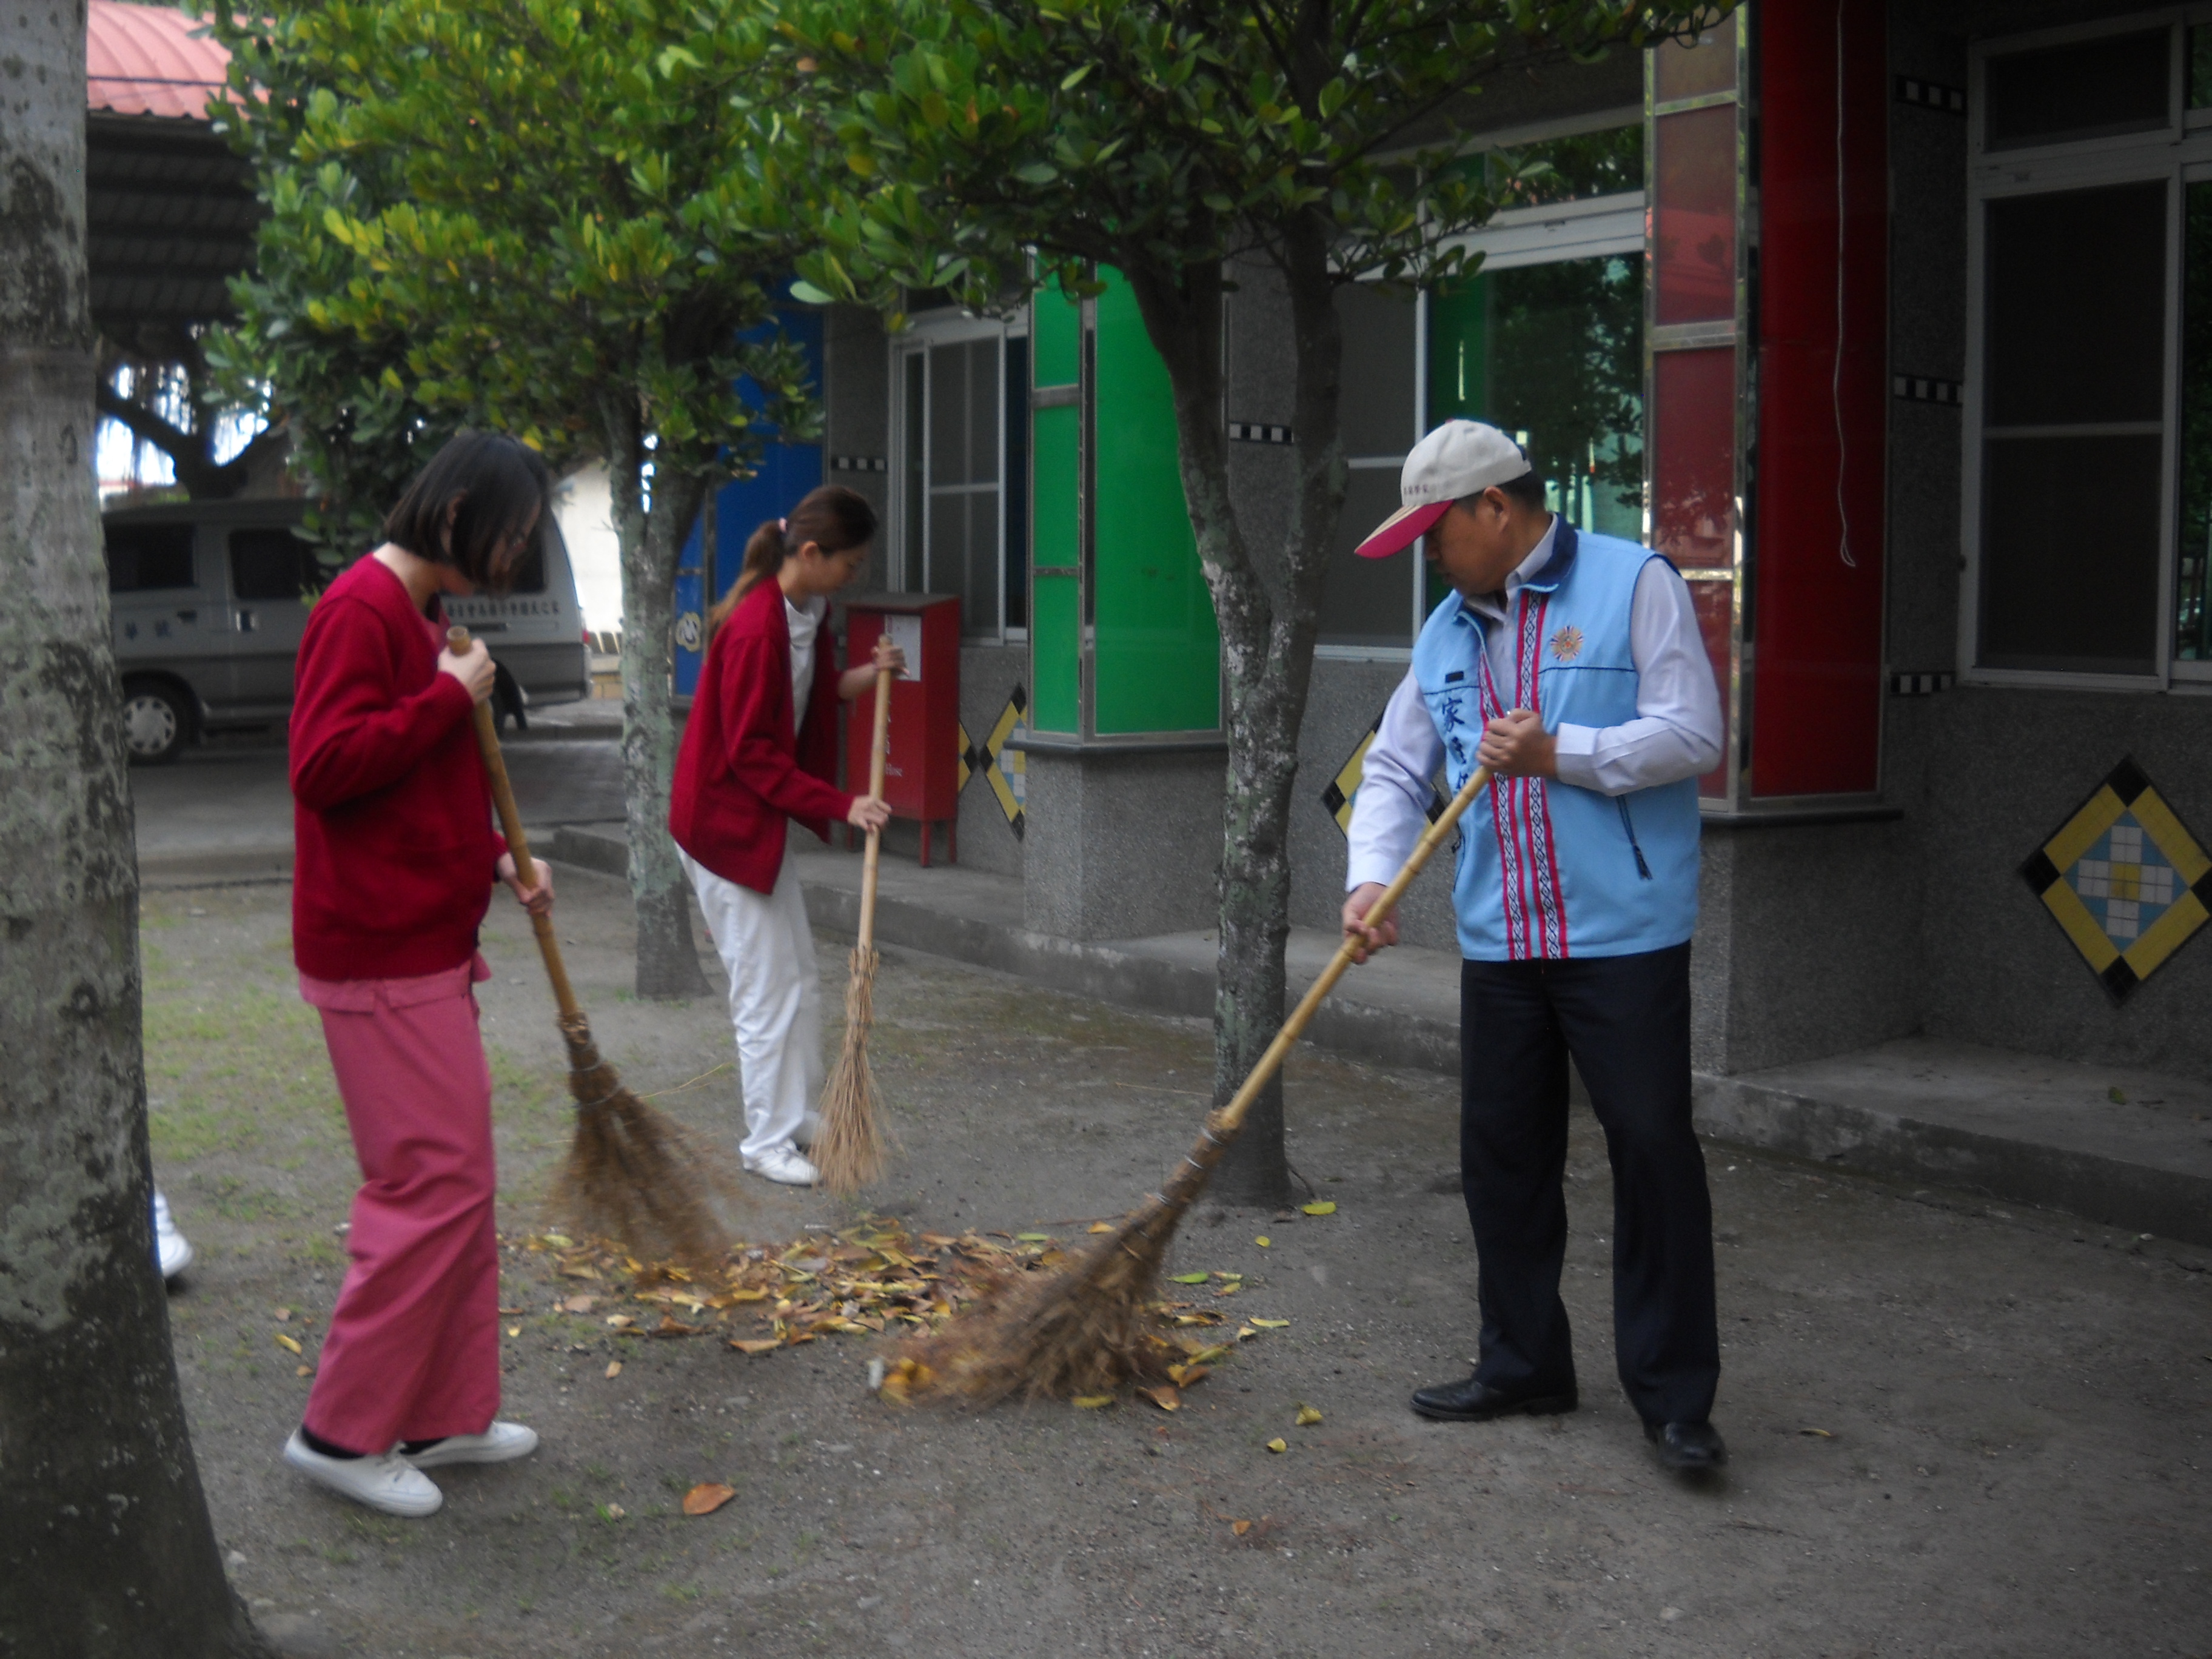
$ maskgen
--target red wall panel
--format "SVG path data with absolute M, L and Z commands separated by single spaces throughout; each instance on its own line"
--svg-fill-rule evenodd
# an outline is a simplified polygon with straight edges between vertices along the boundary
M 1886 473 L 1887 245 L 1886 5 L 1882 0 L 1802 0 L 1761 9 L 1757 37 L 1760 76 L 1758 465 L 1753 507 L 1755 592 L 1751 787 L 1754 797 L 1870 792 L 1879 787 Z

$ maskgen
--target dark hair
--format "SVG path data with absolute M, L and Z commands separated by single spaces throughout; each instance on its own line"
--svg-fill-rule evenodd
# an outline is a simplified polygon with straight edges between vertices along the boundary
M 856 491 L 841 485 L 823 485 L 806 494 L 783 520 L 763 520 L 747 541 L 741 573 L 731 591 L 709 613 L 709 627 L 718 626 L 751 587 L 763 580 L 775 577 L 786 560 L 811 541 L 827 555 L 867 546 L 878 532 L 878 519 L 872 506 Z
M 1545 508 L 1547 495 L 1546 481 L 1532 465 L 1530 470 L 1513 478 L 1502 481 L 1496 486 L 1512 501 L 1525 507 L 1540 510 Z
M 452 437 L 415 478 L 386 518 L 381 531 L 386 541 L 415 555 L 458 569 L 474 586 L 495 594 L 507 592 L 520 567 L 548 533 L 552 482 L 547 465 L 537 452 L 506 434 L 464 430 Z

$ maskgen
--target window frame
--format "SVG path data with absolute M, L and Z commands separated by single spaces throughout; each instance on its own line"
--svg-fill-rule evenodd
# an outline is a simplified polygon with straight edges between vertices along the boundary
M 2188 30 L 2212 23 L 2212 3 L 2150 9 L 2123 17 L 1978 40 L 1970 46 L 1966 343 L 1960 484 L 1960 581 L 1957 647 L 1960 682 L 1967 684 L 2140 693 L 2212 690 L 2212 661 L 2179 661 L 2173 655 L 2179 570 L 2181 307 L 2184 283 L 2185 191 L 2190 184 L 2212 181 L 2212 108 L 2188 108 Z M 1995 201 L 2155 179 L 2166 184 L 2166 247 L 2162 317 L 2159 572 L 2152 669 L 2141 674 L 1986 666 L 1980 661 L 1984 561 L 1982 488 L 1986 441 L 1987 206 Z M 2167 125 L 2139 132 L 1992 150 L 1987 147 L 1987 64 L 1990 58 L 2043 46 L 2146 32 L 2163 25 L 2169 32 Z
M 934 392 L 930 354 L 938 348 L 987 340 L 996 342 L 998 410 L 997 556 L 994 562 L 996 588 L 994 613 L 983 623 L 963 609 L 963 644 L 1024 645 L 1030 634 L 1026 626 L 1007 626 L 1006 562 L 1009 438 L 1006 414 L 1007 340 L 1030 337 L 1026 318 L 1003 320 L 949 307 L 916 315 L 903 331 L 888 339 L 890 422 L 889 514 L 892 554 L 902 583 L 912 572 L 922 592 L 951 591 L 933 589 L 928 544 L 930 516 L 926 499 L 920 520 L 922 546 L 915 550 L 907 545 L 909 446 L 919 441 L 923 477 L 929 477 L 929 408 Z M 909 432 L 905 393 L 906 364 L 918 356 L 923 362 L 925 413 L 921 434 Z

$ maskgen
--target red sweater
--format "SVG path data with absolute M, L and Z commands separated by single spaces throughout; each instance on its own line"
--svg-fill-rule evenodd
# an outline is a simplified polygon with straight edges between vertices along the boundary
M 363 558 L 339 576 L 313 605 L 300 647 L 289 732 L 295 843 L 293 939 L 300 971 L 325 981 L 406 977 L 439 971 L 471 959 L 505 842 L 491 828 L 490 793 L 473 733 L 471 697 L 458 679 L 436 671 L 443 625 L 416 611 L 398 576 L 372 558 Z
M 835 787 L 838 671 L 827 623 L 817 635 L 812 685 L 803 720 L 794 719 L 790 635 L 781 586 L 770 578 L 752 587 L 714 634 L 702 670 L 673 776 L 670 828 L 677 844 L 715 875 L 764 894 L 772 891 L 783 860 L 788 817 L 827 838 L 830 820 L 843 820 L 854 798 Z

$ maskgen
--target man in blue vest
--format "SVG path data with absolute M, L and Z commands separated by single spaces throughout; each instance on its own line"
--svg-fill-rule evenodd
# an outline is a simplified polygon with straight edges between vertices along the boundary
M 1721 760 L 1723 731 L 1717 689 L 1686 585 L 1664 558 L 1638 544 L 1579 530 L 1546 510 L 1544 488 L 1519 446 L 1489 425 L 1452 420 L 1425 437 L 1403 465 L 1401 510 L 1356 550 L 1362 557 L 1386 557 L 1425 536 L 1426 557 L 1453 589 L 1430 617 L 1366 756 L 1352 815 L 1343 926 L 1366 952 L 1396 942 L 1395 918 L 1369 913 L 1420 834 L 1439 765 L 1455 792 L 1480 763 L 1495 780 L 1462 818 L 1454 901 L 1462 963 L 1462 1181 L 1478 1255 L 1481 1353 L 1471 1377 L 1415 1391 L 1415 1412 L 1457 1422 L 1574 1410 L 1578 1399 L 1569 1325 L 1559 1291 L 1567 1221 L 1563 1190 L 1571 1054 L 1606 1133 L 1614 1184 L 1613 1249 L 1616 1360 L 1623 1387 L 1668 1468 L 1700 1474 L 1726 1461 L 1709 1415 L 1719 1372 L 1709 1199 L 1702 1154 L 1691 1125 L 1689 943 L 1697 917 L 1699 824 L 1697 779 Z

